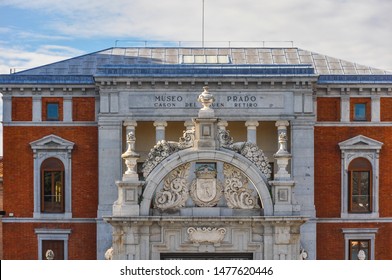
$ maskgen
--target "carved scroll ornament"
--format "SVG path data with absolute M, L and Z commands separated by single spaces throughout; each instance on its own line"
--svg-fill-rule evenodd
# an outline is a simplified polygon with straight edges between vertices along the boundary
M 250 209 L 259 208 L 257 201 L 257 197 L 253 195 L 253 191 L 249 188 L 247 179 L 240 170 L 228 164 L 224 164 L 224 172 L 225 180 L 224 189 L 224 193 L 227 203 L 230 208 L 239 209 Z
M 172 209 L 174 210 L 185 206 L 186 201 L 189 197 L 189 193 L 188 180 L 187 178 L 189 173 L 190 163 L 187 163 L 178 167 L 167 175 L 164 180 L 164 185 L 161 191 L 156 193 L 155 202 L 155 207 L 163 211 L 165 210 Z

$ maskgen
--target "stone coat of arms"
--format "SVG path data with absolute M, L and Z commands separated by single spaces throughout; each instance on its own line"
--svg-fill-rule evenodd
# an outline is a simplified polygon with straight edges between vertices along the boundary
M 216 178 L 217 171 L 213 169 L 207 165 L 204 165 L 196 170 L 196 178 L 192 182 L 191 187 L 190 194 L 194 202 L 197 206 L 204 207 L 211 207 L 216 205 L 220 199 L 222 195 L 222 185 Z

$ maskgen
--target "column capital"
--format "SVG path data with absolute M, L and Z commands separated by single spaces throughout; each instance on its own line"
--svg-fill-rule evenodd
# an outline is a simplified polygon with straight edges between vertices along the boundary
M 279 120 L 277 121 L 276 121 L 275 125 L 278 129 L 279 130 L 286 130 L 287 128 L 288 125 L 289 127 L 289 122 L 286 120 Z
M 249 120 L 245 122 L 245 126 L 249 129 L 255 129 L 259 126 L 259 122 L 254 120 Z
M 219 129 L 224 130 L 226 130 L 227 125 L 228 127 L 228 122 L 224 120 L 220 120 L 217 124 Z
M 156 121 L 152 124 L 158 129 L 163 129 L 167 126 L 167 122 L 165 121 Z
M 184 126 L 186 127 L 186 130 L 190 130 L 194 128 L 194 122 L 192 120 L 188 120 L 184 122 Z
M 137 121 L 133 120 L 124 120 L 123 122 L 123 126 L 128 126 L 137 127 Z

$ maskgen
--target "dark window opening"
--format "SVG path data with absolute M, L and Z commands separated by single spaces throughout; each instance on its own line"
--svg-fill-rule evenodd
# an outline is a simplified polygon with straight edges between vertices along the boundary
M 349 168 L 349 183 L 350 188 L 349 193 L 349 212 L 356 213 L 368 213 L 372 211 L 371 198 L 371 185 L 372 180 L 371 178 L 372 174 L 371 170 L 372 168 L 370 162 L 363 158 L 357 158 L 350 163 Z
M 42 163 L 41 168 L 41 211 L 51 213 L 59 213 L 64 212 L 64 168 L 62 163 L 60 160 L 53 158 L 49 158 Z
M 370 244 L 370 240 L 349 240 L 349 259 L 352 260 L 369 260 Z
M 366 121 L 366 104 L 362 103 L 356 103 L 358 104 L 354 104 L 354 120 L 357 121 Z
M 57 103 L 47 103 L 47 120 L 50 121 L 58 121 L 59 119 L 59 104 Z

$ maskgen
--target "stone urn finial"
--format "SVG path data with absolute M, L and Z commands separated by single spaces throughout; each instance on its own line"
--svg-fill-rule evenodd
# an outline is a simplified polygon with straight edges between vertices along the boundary
M 199 95 L 198 100 L 198 102 L 201 102 L 203 106 L 204 107 L 200 109 L 199 113 L 199 117 L 214 117 L 214 110 L 211 108 L 210 108 L 215 99 L 212 94 L 210 94 L 208 90 L 209 90 L 208 86 L 205 86 L 203 87 L 204 91 Z
M 125 160 L 125 163 L 127 167 L 127 169 L 124 174 L 123 178 L 126 179 L 131 179 L 129 178 L 137 179 L 138 177 L 136 169 L 137 161 L 137 160 L 140 156 L 139 154 L 135 152 L 135 146 L 136 138 L 133 131 L 132 131 L 127 134 L 127 142 L 128 146 L 127 151 L 120 156 Z

